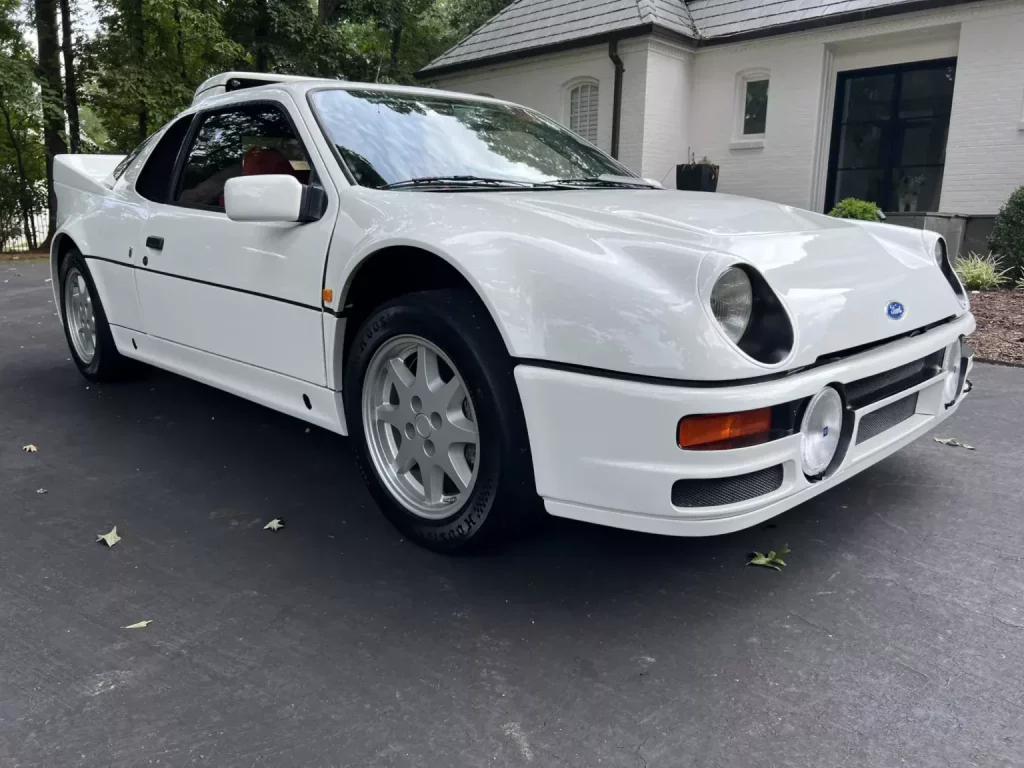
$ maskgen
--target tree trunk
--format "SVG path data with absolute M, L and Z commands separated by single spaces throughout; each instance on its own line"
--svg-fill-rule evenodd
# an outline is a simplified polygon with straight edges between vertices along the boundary
M 60 68 L 56 13 L 56 0 L 35 0 L 35 17 L 38 47 L 37 77 L 41 86 L 46 175 L 48 198 L 48 231 L 43 244 L 48 246 L 56 227 L 56 199 L 53 180 L 53 159 L 58 154 L 67 153 L 67 148 L 63 135 L 65 119 Z
M 269 29 L 269 12 L 267 0 L 256 0 L 256 7 L 255 52 L 255 62 L 256 72 L 265 73 L 269 71 L 268 39 Z
M 130 33 L 137 72 L 143 73 L 147 70 L 145 58 L 146 54 L 144 10 L 143 0 L 135 0 L 131 7 Z M 142 80 L 139 84 L 139 102 L 137 106 L 137 143 L 144 141 L 148 135 L 148 105 L 145 97 L 146 89 L 145 76 L 140 74 Z
M 64 67 L 65 103 L 68 121 L 68 137 L 71 153 L 77 153 L 81 151 L 80 129 L 78 103 L 77 80 L 74 58 L 70 4 L 70 0 L 60 0 L 60 5 L 62 29 L 62 48 Z
M 317 6 L 319 23 L 326 25 L 330 23 L 333 19 L 337 8 L 337 0 L 318 0 Z
M 181 79 L 183 83 L 188 83 L 189 80 L 185 63 L 183 33 L 181 15 L 181 0 L 174 0 L 173 5 L 173 14 L 176 30 L 176 47 Z
M 397 70 L 401 41 L 404 25 L 404 4 L 403 0 L 393 0 L 394 14 L 392 21 L 391 36 L 390 73 L 394 79 Z

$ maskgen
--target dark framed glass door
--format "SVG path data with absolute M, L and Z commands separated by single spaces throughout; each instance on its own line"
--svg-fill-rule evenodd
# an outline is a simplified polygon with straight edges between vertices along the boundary
M 826 211 L 830 210 L 836 201 L 851 197 L 874 201 L 884 211 L 938 211 L 957 59 L 944 59 L 838 73 L 826 192 Z

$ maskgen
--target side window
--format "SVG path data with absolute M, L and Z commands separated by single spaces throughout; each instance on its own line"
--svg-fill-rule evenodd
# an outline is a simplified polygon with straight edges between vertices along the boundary
M 175 202 L 184 205 L 224 210 L 223 190 L 227 180 L 240 175 L 289 174 L 304 184 L 310 183 L 311 167 L 306 152 L 281 108 L 266 104 L 253 104 L 203 115 L 182 169 Z
M 134 149 L 121 161 L 116 166 L 112 174 L 114 179 L 120 179 L 126 171 L 154 137 L 150 135 Z
M 135 180 L 135 191 L 143 197 L 152 201 L 162 203 L 167 201 L 170 187 L 169 181 L 173 175 L 174 167 L 182 145 L 193 119 L 193 115 L 186 115 L 170 125 L 162 134 Z

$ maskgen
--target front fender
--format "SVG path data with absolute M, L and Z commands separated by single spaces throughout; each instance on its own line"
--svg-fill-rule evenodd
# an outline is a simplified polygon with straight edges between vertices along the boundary
M 456 221 L 443 206 L 424 195 L 416 195 L 416 211 L 403 204 L 390 211 L 391 198 L 374 197 L 372 211 L 344 205 L 327 267 L 326 286 L 346 286 L 336 296 L 331 308 L 339 312 L 347 300 L 347 289 L 363 261 L 386 247 L 415 247 L 438 256 L 458 271 L 484 302 L 512 357 L 660 378 L 725 379 L 763 375 L 765 368 L 741 355 L 709 322 L 697 292 L 698 269 L 710 250 L 696 243 L 681 243 L 669 234 L 659 237 L 618 227 L 600 233 L 576 226 L 540 227 L 534 214 L 520 217 L 506 209 L 493 216 L 483 208 L 472 222 Z M 345 234 L 363 231 L 365 237 L 353 243 Z

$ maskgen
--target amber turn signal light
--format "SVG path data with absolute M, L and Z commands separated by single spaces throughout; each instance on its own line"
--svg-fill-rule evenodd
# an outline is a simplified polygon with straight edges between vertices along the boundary
M 734 413 L 688 416 L 681 419 L 678 425 L 678 445 L 682 448 L 712 448 L 712 444 L 744 438 L 760 434 L 767 436 L 771 428 L 771 407 Z

